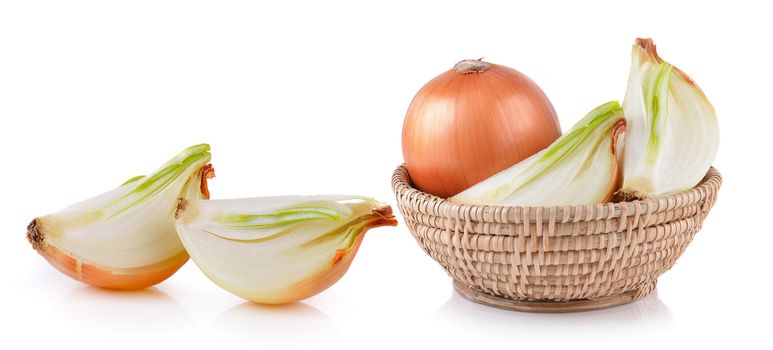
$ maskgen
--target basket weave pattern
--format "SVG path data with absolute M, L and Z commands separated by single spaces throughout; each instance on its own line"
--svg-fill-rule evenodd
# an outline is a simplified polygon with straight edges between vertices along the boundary
M 392 188 L 396 195 L 398 207 L 410 231 L 424 251 L 439 263 L 457 283 L 487 294 L 517 301 L 567 301 L 603 298 L 633 292 L 632 300 L 638 300 L 654 289 L 657 277 L 670 268 L 692 240 L 715 201 L 721 182 L 721 175 L 712 167 L 701 183 L 691 190 L 668 196 L 638 201 L 578 206 L 548 207 L 521 207 L 458 205 L 413 188 L 406 167 L 399 166 L 392 177 Z

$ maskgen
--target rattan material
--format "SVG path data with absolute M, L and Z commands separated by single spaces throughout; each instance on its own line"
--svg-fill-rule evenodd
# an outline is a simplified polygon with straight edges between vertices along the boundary
M 393 175 L 392 186 L 400 210 L 410 231 L 424 251 L 439 263 L 457 283 L 457 288 L 468 298 L 497 307 L 510 303 L 515 310 L 561 312 L 561 306 L 599 300 L 598 308 L 616 305 L 607 301 L 611 299 L 628 302 L 640 299 L 654 289 L 657 277 L 670 268 L 692 240 L 715 201 L 722 176 L 712 167 L 700 184 L 691 190 L 672 195 L 639 201 L 579 206 L 549 207 L 516 207 L 459 205 L 413 188 L 406 168 L 400 165 Z M 538 302 L 546 302 L 544 310 L 540 310 Z

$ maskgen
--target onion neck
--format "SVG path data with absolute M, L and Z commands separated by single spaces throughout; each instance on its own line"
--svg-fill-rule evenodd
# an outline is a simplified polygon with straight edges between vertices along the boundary
M 459 62 L 455 65 L 453 69 L 458 73 L 463 74 L 468 74 L 481 73 L 485 71 L 489 68 L 491 64 L 482 60 L 482 58 L 477 60 L 463 60 Z

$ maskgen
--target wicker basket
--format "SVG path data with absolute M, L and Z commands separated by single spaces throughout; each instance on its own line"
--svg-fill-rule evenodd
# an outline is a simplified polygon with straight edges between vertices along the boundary
M 443 266 L 454 281 L 454 287 L 467 298 L 479 303 L 512 310 L 540 312 L 565 312 L 590 310 L 625 304 L 642 298 L 655 288 L 657 277 L 670 268 L 692 240 L 715 201 L 722 178 L 715 168 L 711 168 L 701 183 L 691 190 L 672 195 L 639 201 L 578 206 L 550 207 L 518 207 L 459 205 L 413 188 L 406 168 L 400 165 L 393 174 L 392 183 L 398 206 L 410 231 L 424 251 Z

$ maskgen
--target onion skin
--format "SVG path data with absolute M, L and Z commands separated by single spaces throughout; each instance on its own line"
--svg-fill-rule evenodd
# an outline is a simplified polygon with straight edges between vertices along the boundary
M 628 130 L 627 121 L 624 119 L 617 122 L 614 127 L 612 132 L 611 153 L 615 160 L 612 180 L 608 189 L 607 196 L 599 203 L 606 203 L 614 201 L 622 185 L 623 180 L 622 171 L 622 163 L 620 159 L 621 150 L 618 148 L 620 137 Z
M 542 90 L 529 78 L 514 69 L 484 62 L 467 60 L 430 81 L 416 94 L 407 111 L 402 134 L 402 147 L 404 159 L 414 185 L 422 191 L 444 198 L 448 198 L 546 148 L 562 134 L 554 108 Z

